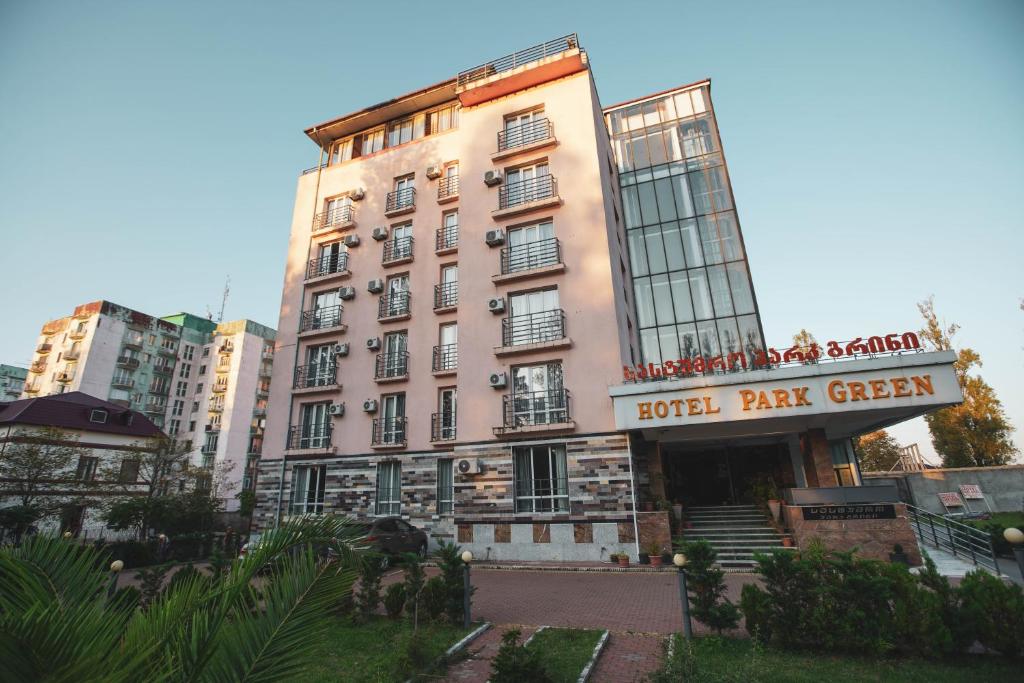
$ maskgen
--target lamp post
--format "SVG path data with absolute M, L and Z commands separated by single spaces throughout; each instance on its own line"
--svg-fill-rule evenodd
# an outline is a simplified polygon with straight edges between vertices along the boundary
M 464 615 L 463 622 L 464 628 L 468 629 L 471 621 L 471 610 L 470 589 L 471 585 L 470 578 L 470 564 L 473 558 L 472 553 L 467 550 L 462 553 L 461 558 L 464 564 Z
M 157 536 L 158 541 L 157 552 L 158 558 L 161 563 L 166 562 L 167 556 L 167 536 L 162 533 Z
M 124 562 L 120 560 L 116 560 L 111 563 L 110 567 L 111 575 L 112 573 L 110 584 L 108 590 L 108 600 L 113 598 L 116 591 L 117 581 L 119 573 L 124 569 Z
M 1011 544 L 1018 567 L 1022 576 L 1024 576 L 1024 533 L 1019 528 L 1009 527 L 1003 533 L 1005 539 Z
M 71 531 L 65 531 L 62 536 L 66 540 L 70 540 L 73 536 L 73 535 Z
M 692 639 L 692 627 L 689 610 L 689 603 L 686 582 L 685 572 L 684 568 L 687 563 L 687 559 L 685 555 L 681 553 L 676 553 L 673 558 L 673 563 L 677 568 L 678 580 L 682 609 L 684 635 L 687 640 Z

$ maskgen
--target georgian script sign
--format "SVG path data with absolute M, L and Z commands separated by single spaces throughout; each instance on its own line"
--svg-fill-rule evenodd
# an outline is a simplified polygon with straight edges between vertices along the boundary
M 942 504 L 946 507 L 962 507 L 963 503 L 956 492 L 941 492 L 937 494 Z
M 964 484 L 959 486 L 959 489 L 961 494 L 965 500 L 985 500 L 979 485 Z
M 804 520 L 818 521 L 833 520 L 865 520 L 896 519 L 895 506 L 891 504 L 873 504 L 859 505 L 840 505 L 806 506 L 801 508 Z

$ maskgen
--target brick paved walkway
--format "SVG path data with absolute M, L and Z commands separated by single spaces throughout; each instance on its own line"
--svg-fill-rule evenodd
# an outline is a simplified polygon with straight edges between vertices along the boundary
M 490 628 L 469 645 L 466 652 L 470 655 L 465 659 L 450 666 L 444 681 L 448 683 L 482 683 L 487 680 L 491 672 L 491 661 L 496 655 L 500 646 L 502 636 L 507 630 L 518 627 L 514 625 L 504 625 Z M 537 628 L 528 626 L 521 626 L 521 642 L 525 642 L 534 632 Z
M 639 683 L 660 665 L 664 635 L 655 634 L 612 633 L 590 678 L 593 683 Z

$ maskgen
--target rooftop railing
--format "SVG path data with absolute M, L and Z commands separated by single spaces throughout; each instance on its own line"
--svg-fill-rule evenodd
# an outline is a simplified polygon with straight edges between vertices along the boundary
M 457 75 L 457 86 L 462 87 L 493 75 L 512 70 L 520 66 L 579 47 L 579 42 L 576 34 L 572 33 L 513 53 L 461 72 Z

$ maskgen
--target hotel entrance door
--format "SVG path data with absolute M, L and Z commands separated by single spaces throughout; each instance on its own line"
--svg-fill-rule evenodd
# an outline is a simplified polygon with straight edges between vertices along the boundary
M 796 486 L 786 444 L 767 444 L 752 446 L 736 446 L 681 449 L 664 445 L 660 449 L 666 496 L 670 501 L 681 503 L 685 506 L 701 506 L 747 504 L 753 502 L 752 489 L 754 482 L 769 476 L 778 489 Z

